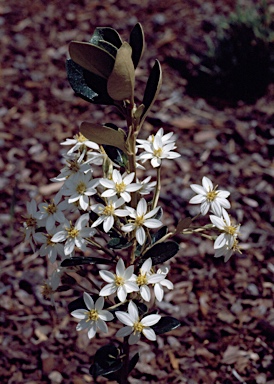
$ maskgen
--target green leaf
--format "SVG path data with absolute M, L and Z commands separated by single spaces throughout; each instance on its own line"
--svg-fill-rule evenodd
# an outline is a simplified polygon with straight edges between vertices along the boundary
M 123 363 L 119 357 L 120 353 L 119 349 L 113 344 L 108 344 L 108 345 L 101 347 L 96 353 L 94 357 L 94 364 L 90 368 L 89 372 L 95 379 L 101 375 L 108 375 L 117 371 L 122 368 Z
M 138 265 L 139 265 L 149 258 L 153 259 L 152 260 L 152 265 L 156 265 L 164 262 L 176 255 L 179 249 L 179 245 L 176 242 L 172 241 L 165 241 L 167 242 L 158 243 L 156 244 L 147 251 L 138 261 Z
M 144 34 L 143 29 L 140 23 L 137 23 L 132 30 L 130 34 L 130 36 L 129 43 L 132 48 L 132 60 L 135 68 L 137 67 L 140 60 L 143 54 L 145 42 L 144 39 Z
M 142 117 L 141 123 L 142 123 L 147 115 L 158 95 L 161 87 L 162 81 L 162 72 L 160 64 L 158 60 L 156 60 L 149 77 L 147 83 L 142 104 L 144 104 L 145 108 Z
M 129 363 L 129 373 L 133 370 L 139 360 L 139 353 L 137 352 L 131 359 Z
M 80 42 L 72 41 L 69 45 L 69 52 L 72 60 L 87 70 L 103 78 L 108 79 L 113 69 L 115 57 L 109 54 L 106 50 L 99 47 L 95 45 L 85 42 Z
M 131 100 L 133 96 L 135 79 L 134 67 L 133 62 L 131 57 L 132 49 L 127 42 L 123 42 L 122 46 L 118 49 L 113 70 L 110 75 L 108 79 L 107 87 L 108 93 L 112 99 L 119 101 L 127 99 Z
M 104 149 L 107 155 L 113 162 L 121 167 L 126 167 L 128 160 L 125 154 L 120 149 L 113 146 L 105 145 L 104 144 Z
M 124 141 L 125 136 L 121 130 L 118 131 L 106 126 L 102 126 L 98 124 L 86 122 L 82 122 L 80 126 L 80 132 L 88 139 L 98 144 L 105 145 L 111 145 L 121 149 L 125 153 L 125 139 Z
M 192 219 L 189 217 L 187 217 L 183 219 L 179 221 L 179 222 L 176 228 L 176 234 L 181 233 L 184 229 L 189 228 L 189 227 L 192 223 Z
M 108 27 L 97 27 L 94 32 L 89 42 L 95 45 L 99 45 L 99 41 L 103 40 L 111 44 L 117 48 L 118 50 L 122 44 L 122 40 L 119 34 L 115 29 Z
M 75 257 L 68 258 L 62 261 L 60 265 L 62 267 L 67 267 L 83 265 L 88 264 L 104 264 L 106 265 L 113 264 L 113 261 L 106 259 L 95 257 L 91 257 L 73 256 Z
M 115 102 L 110 97 L 107 92 L 107 84 L 106 80 L 90 72 L 83 68 L 72 60 L 68 59 L 66 62 L 66 68 L 69 82 L 76 95 L 91 103 L 98 104 L 112 105 Z
M 152 244 L 156 242 L 166 235 L 168 231 L 168 227 L 166 226 L 161 227 L 156 233 L 155 233 L 151 235 L 152 243 Z
M 152 326 L 151 327 L 157 335 L 160 334 L 162 334 L 168 332 L 177 328 L 181 325 L 180 321 L 172 317 L 168 316 L 166 317 L 161 317 L 160 321 L 156 324 Z
M 127 239 L 126 239 L 122 237 L 116 237 L 114 238 L 113 238 L 108 242 L 107 247 L 111 249 L 125 249 L 131 246 L 132 244 L 132 242 L 128 242 Z

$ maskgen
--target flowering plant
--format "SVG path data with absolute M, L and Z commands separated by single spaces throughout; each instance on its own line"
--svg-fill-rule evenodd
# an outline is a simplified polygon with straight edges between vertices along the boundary
M 97 28 L 88 43 L 72 42 L 69 47 L 71 59 L 67 61 L 68 79 L 75 93 L 91 103 L 114 105 L 125 118 L 126 128 L 117 127 L 112 123 L 102 125 L 85 122 L 80 125 L 80 133 L 62 143 L 71 147 L 64 156 L 66 165 L 52 182 L 62 182 L 62 186 L 51 202 L 38 204 L 33 200 L 27 204 L 28 215 L 24 221 L 25 237 L 35 251 L 42 244 L 38 251 L 41 256 L 48 255 L 49 261 L 57 267 L 44 286 L 44 292 L 52 298 L 63 279 L 73 271 L 80 279 L 70 279 L 69 283 L 84 288 L 83 296 L 68 304 L 71 315 L 80 321 L 76 327 L 77 331 L 86 330 L 88 338 L 92 339 L 98 331 L 107 334 L 112 321 L 126 325 L 118 330 L 116 336 L 120 341 L 104 346 L 97 351 L 90 372 L 95 378 L 102 375 L 120 383 L 127 383 L 129 374 L 138 361 L 139 355 L 130 356 L 130 345 L 137 343 L 143 337 L 154 342 L 158 334 L 168 332 L 180 326 L 180 322 L 173 317 L 160 315 L 153 305 L 158 301 L 162 301 L 166 289 L 173 290 L 173 284 L 167 277 L 170 271 L 167 265 L 157 266 L 168 261 L 178 253 L 179 245 L 171 238 L 181 235 L 195 233 L 214 240 L 215 257 L 224 256 L 226 262 L 234 251 L 239 251 L 237 238 L 240 226 L 232 223 L 226 209 L 231 208 L 228 200 L 229 192 L 216 189 L 208 177 L 202 179 L 202 186 L 195 184 L 190 186 L 197 195 L 190 200 L 190 204 L 200 204 L 201 215 L 205 215 L 210 211 L 210 223 L 202 227 L 194 227 L 192 218 L 183 218 L 172 231 L 163 225 L 163 208 L 158 204 L 161 187 L 161 170 L 164 162 L 181 156 L 176 150 L 175 139 L 172 132 L 166 134 L 162 128 L 145 139 L 138 138 L 144 121 L 159 92 L 161 84 L 161 67 L 157 59 L 148 80 L 142 103 L 137 106 L 134 101 L 135 70 L 144 50 L 144 37 L 142 28 L 139 22 L 133 29 L 128 43 L 123 41 L 117 31 L 111 28 Z M 151 180 L 151 176 L 144 177 L 147 159 L 155 173 L 155 180 Z M 90 274 L 89 265 L 95 265 L 100 279 Z M 97 178 L 92 175 L 100 169 L 101 177 Z M 82 283 L 85 277 L 89 285 Z

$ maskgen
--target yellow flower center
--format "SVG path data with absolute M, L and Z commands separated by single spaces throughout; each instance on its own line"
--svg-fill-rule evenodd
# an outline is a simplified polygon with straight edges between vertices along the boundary
M 41 294 L 46 298 L 48 298 L 52 295 L 53 291 L 50 285 L 46 283 L 45 284 L 41 286 Z
M 207 200 L 210 202 L 214 201 L 218 194 L 218 191 L 217 193 L 214 189 L 213 191 L 209 191 L 206 196 L 207 196 Z
M 119 192 L 119 194 L 125 191 L 126 185 L 124 182 L 120 182 L 122 183 L 117 183 L 115 184 L 115 188 L 118 194 Z
M 68 161 L 67 162 L 68 166 L 73 173 L 77 173 L 79 171 L 80 167 L 79 163 L 76 161 L 70 160 Z
M 137 216 L 135 220 L 135 225 L 138 227 L 142 226 L 144 223 L 145 222 L 144 215 L 140 216 Z
M 76 238 L 78 236 L 79 232 L 79 230 L 72 226 L 70 228 L 66 227 L 65 229 L 67 232 L 67 237 Z
M 144 285 L 146 285 L 148 282 L 146 274 L 142 275 L 143 274 L 139 274 L 137 277 L 136 282 L 139 286 Z
M 155 149 L 153 152 L 154 156 L 157 157 L 161 157 L 163 151 L 162 148 L 157 148 L 159 149 Z
M 35 227 L 37 222 L 37 221 L 36 219 L 32 217 L 28 217 L 27 219 L 26 217 L 26 224 L 28 228 L 31 227 Z
M 144 327 L 142 323 L 138 321 L 133 324 L 134 333 L 138 332 L 141 333 L 143 331 Z
M 87 139 L 84 135 L 83 136 L 80 132 L 78 135 L 77 133 L 74 137 L 77 141 L 82 143 L 88 140 Z
M 224 227 L 224 231 L 228 234 L 232 235 L 232 236 L 236 233 L 237 229 L 237 227 L 233 226 L 229 225 L 231 226 L 228 226 Z
M 97 321 L 99 317 L 98 311 L 95 309 L 93 309 L 87 312 L 87 318 L 86 322 L 91 321 Z
M 119 287 L 124 285 L 124 278 L 120 276 L 117 276 L 116 274 L 115 279 L 115 284 L 118 288 Z
M 114 215 L 114 211 L 115 211 L 114 207 L 111 205 L 106 206 L 102 211 L 102 214 L 107 216 L 111 216 Z
M 86 184 L 84 182 L 80 182 L 77 186 L 76 189 L 77 193 L 81 194 L 82 195 L 85 193 L 87 188 L 86 189 Z
M 52 235 L 48 234 L 46 235 L 47 239 L 47 243 L 46 241 L 47 246 L 53 246 L 57 244 L 55 243 L 54 243 L 51 241 L 52 237 Z
M 53 214 L 57 212 L 57 209 L 55 204 L 53 203 L 52 203 L 47 206 L 45 206 L 43 207 L 48 214 Z

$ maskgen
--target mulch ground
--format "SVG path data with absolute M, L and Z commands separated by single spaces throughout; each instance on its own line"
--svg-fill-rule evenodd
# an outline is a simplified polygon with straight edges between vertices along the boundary
M 56 295 L 57 309 L 41 296 L 40 284 L 47 276 L 47 263 L 45 259 L 32 254 L 30 247 L 24 243 L 21 227 L 22 218 L 26 213 L 26 202 L 33 198 L 39 201 L 50 198 L 56 191 L 49 179 L 57 175 L 61 167 L 60 142 L 76 133 L 81 121 L 105 122 L 104 113 L 108 114 L 107 121 L 122 123 L 112 109 L 91 105 L 74 96 L 66 78 L 64 63 L 68 53 L 68 44 L 71 40 L 88 41 L 96 26 L 110 26 L 118 30 L 125 39 L 136 22 L 141 21 L 145 32 L 147 48 L 138 72 L 137 99 L 141 97 L 149 71 L 156 57 L 163 63 L 163 86 L 159 97 L 144 127 L 143 138 L 162 126 L 166 132 L 173 130 L 178 138 L 177 145 L 182 157 L 174 162 L 166 161 L 160 202 L 165 211 L 166 222 L 171 228 L 182 217 L 195 215 L 197 209 L 187 203 L 192 194 L 188 184 L 199 183 L 205 174 L 221 187 L 231 192 L 232 214 L 242 224 L 240 241 L 243 249 L 241 255 L 235 255 L 225 264 L 222 259 L 214 259 L 211 242 L 195 237 L 178 238 L 182 249 L 171 262 L 171 279 L 176 287 L 159 306 L 163 314 L 178 318 L 183 326 L 158 338 L 155 343 L 142 341 L 132 349 L 140 352 L 140 360 L 132 374 L 131 383 L 155 383 L 222 384 L 227 383 L 274 384 L 274 311 L 273 304 L 274 282 L 274 210 L 273 206 L 274 86 L 270 84 L 265 95 L 251 105 L 244 104 L 215 106 L 202 98 L 187 96 L 186 81 L 165 63 L 166 56 L 187 57 L 187 47 L 191 45 L 201 50 L 205 48 L 203 23 L 227 14 L 234 8 L 234 0 L 205 1 L 201 0 L 158 0 L 138 2 L 134 0 L 89 1 L 85 0 L 23 1 L 10 0 L 0 3 L 0 31 L 1 49 L 0 86 L 2 102 L 0 106 L 0 160 L 1 178 L 0 221 L 1 225 L 0 244 L 1 255 L 0 370 L 1 383 L 16 384 L 56 383 L 73 384 L 93 383 L 93 378 L 87 373 L 95 351 L 106 342 L 101 334 L 89 341 L 85 333 L 76 333 L 76 322 L 68 313 L 66 305 L 80 294 L 72 290 Z M 117 332 L 113 327 L 109 336 Z M 97 382 L 108 382 L 103 377 Z

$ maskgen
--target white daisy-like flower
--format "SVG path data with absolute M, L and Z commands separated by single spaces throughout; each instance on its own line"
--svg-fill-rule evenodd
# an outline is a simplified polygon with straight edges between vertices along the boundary
M 150 136 L 149 140 L 136 140 L 141 144 L 136 147 L 144 149 L 144 152 L 139 155 L 137 159 L 143 163 L 148 160 L 151 160 L 151 164 L 153 168 L 158 168 L 161 164 L 163 159 L 172 159 L 180 157 L 179 153 L 173 151 L 176 147 L 174 140 L 169 139 L 172 135 L 168 134 L 168 138 L 164 135 L 158 131 L 155 136 Z
M 100 330 L 105 333 L 109 332 L 105 321 L 111 321 L 114 317 L 109 310 L 103 310 L 104 304 L 104 297 L 99 297 L 95 303 L 91 296 L 88 293 L 84 292 L 83 297 L 87 309 L 78 309 L 71 312 L 72 316 L 80 320 L 76 328 L 77 331 L 80 331 L 84 329 L 88 329 L 88 338 L 90 339 L 94 337 L 98 328 Z
M 166 134 L 164 134 L 164 132 L 163 128 L 160 128 L 155 135 L 150 135 L 147 140 L 138 139 L 136 140 L 139 144 L 138 146 L 139 148 L 143 148 L 142 145 L 147 143 L 147 142 L 151 143 L 154 141 L 155 137 L 159 137 L 164 145 L 172 143 L 175 145 L 176 138 L 172 137 L 174 133 L 172 132 L 170 132 Z
M 39 254 L 42 256 L 48 256 L 49 259 L 52 264 L 56 261 L 58 254 L 63 259 L 65 258 L 64 247 L 64 245 L 59 243 L 54 242 L 51 240 L 54 234 L 58 232 L 59 230 L 55 226 L 47 233 L 39 232 L 35 233 L 34 238 L 36 242 L 42 244 L 41 249 L 40 247 Z
M 229 209 L 230 207 L 230 202 L 226 199 L 231 193 L 227 191 L 217 190 L 217 186 L 214 187 L 210 179 L 204 176 L 202 180 L 202 186 L 195 184 L 190 185 L 192 190 L 198 194 L 190 199 L 189 204 L 201 204 L 200 210 L 202 215 L 206 215 L 210 209 L 216 216 L 222 217 L 222 208 Z
M 128 210 L 124 209 L 116 209 L 124 205 L 124 201 L 121 197 L 118 200 L 117 195 L 107 199 L 107 205 L 99 204 L 95 204 L 90 207 L 92 211 L 93 211 L 99 215 L 98 219 L 92 224 L 92 227 L 95 227 L 103 223 L 103 228 L 106 233 L 113 227 L 115 219 L 115 216 L 120 217 L 125 217 L 129 214 Z
M 51 179 L 51 181 L 56 182 L 64 181 L 66 182 L 70 177 L 79 173 L 83 173 L 85 174 L 89 172 L 92 172 L 92 169 L 90 165 L 92 159 L 87 159 L 89 160 L 83 161 L 83 160 L 85 153 L 83 152 L 80 156 L 80 157 L 74 154 L 69 156 L 63 156 L 66 160 L 66 164 L 64 168 L 62 168 L 59 175 Z
M 149 315 L 144 317 L 140 319 L 137 306 L 134 302 L 130 301 L 128 307 L 128 313 L 121 311 L 116 311 L 115 314 L 119 321 L 126 325 L 126 327 L 121 328 L 116 334 L 117 337 L 121 337 L 130 336 L 128 341 L 130 345 L 137 343 L 140 339 L 142 334 L 148 339 L 154 341 L 156 340 L 156 335 L 154 331 L 151 326 L 159 322 L 162 316 L 155 314 Z
M 235 241 L 239 233 L 239 231 L 240 225 L 232 225 L 231 222 L 230 218 L 227 212 L 223 208 L 222 213 L 222 217 L 219 217 L 214 215 L 210 215 L 210 219 L 213 225 L 214 225 L 219 229 L 220 229 L 222 233 L 217 237 L 214 243 L 214 249 L 217 250 L 222 249 L 223 252 L 226 249 L 232 250 L 235 246 Z M 219 250 L 218 255 L 222 256 L 221 255 Z
M 241 252 L 238 246 L 238 241 L 235 237 L 233 245 L 231 248 L 226 244 L 222 247 L 218 249 L 215 250 L 215 252 L 214 257 L 217 258 L 223 256 L 224 256 L 224 261 L 227 262 L 230 258 L 232 255 L 232 254 L 236 252 L 241 253 Z
M 164 276 L 164 279 L 154 284 L 154 292 L 157 300 L 161 302 L 163 298 L 164 292 L 164 287 L 168 288 L 169 290 L 172 289 L 173 289 L 173 283 L 167 279 L 166 278 L 167 275 L 169 271 L 169 268 L 167 267 L 162 267 L 158 269 L 156 274 L 159 274 Z
M 89 197 L 97 193 L 97 190 L 94 188 L 98 185 L 99 181 L 98 179 L 91 179 L 91 174 L 89 173 L 86 174 L 82 173 L 78 173 L 72 177 L 67 180 L 66 184 L 66 188 L 63 192 L 63 196 L 69 196 L 68 203 L 74 203 L 79 200 L 79 205 L 83 210 L 87 210 L 89 206 Z
M 139 291 L 139 288 L 135 281 L 133 274 L 134 270 L 134 266 L 132 265 L 125 269 L 124 261 L 120 258 L 116 266 L 116 274 L 105 270 L 99 271 L 101 278 L 109 284 L 103 287 L 99 293 L 100 296 L 108 296 L 117 292 L 118 299 L 122 302 L 126 301 L 127 294 L 132 292 Z
M 34 238 L 35 232 L 38 227 L 43 225 L 45 221 L 40 219 L 40 214 L 37 210 L 37 204 L 36 202 L 33 198 L 31 201 L 26 203 L 27 209 L 27 216 L 24 217 L 24 223 L 23 221 L 25 239 L 28 243 L 29 242 L 32 248 L 33 252 L 35 252 L 35 248 L 34 244 L 35 240 Z
M 144 226 L 148 228 L 157 228 L 162 226 L 162 221 L 155 219 L 151 218 L 158 212 L 159 206 L 147 213 L 147 201 L 143 198 L 138 202 L 136 210 L 131 207 L 125 207 L 129 212 L 129 216 L 133 219 L 130 223 L 123 225 L 121 229 L 125 232 L 129 232 L 136 231 L 136 239 L 139 244 L 142 245 L 144 244 L 146 239 L 146 235 L 145 231 L 143 227 Z
M 101 197 L 110 197 L 115 196 L 122 197 L 126 203 L 127 202 L 131 201 L 131 197 L 130 192 L 134 192 L 138 190 L 142 187 L 140 183 L 132 183 L 134 176 L 134 172 L 129 174 L 125 174 L 122 176 L 118 170 L 113 170 L 112 180 L 105 178 L 100 179 L 100 184 L 107 189 L 102 193 Z
M 57 194 L 54 198 L 51 203 L 45 203 L 47 202 L 41 203 L 39 205 L 39 215 L 40 219 L 45 219 L 45 223 L 46 229 L 49 233 L 54 227 L 56 222 L 57 222 L 61 223 L 65 221 L 65 217 L 63 211 L 66 209 L 67 205 L 64 201 L 60 202 L 61 196 L 60 194 Z
M 142 187 L 141 188 L 138 192 L 140 193 L 138 194 L 145 195 L 151 193 L 151 192 L 154 188 L 156 185 L 156 181 L 154 181 L 150 182 L 151 178 L 151 176 L 148 176 L 142 181 L 141 182 Z
M 150 284 L 156 284 L 162 282 L 165 278 L 166 274 L 156 273 L 152 273 L 152 259 L 148 258 L 143 264 L 140 269 L 139 273 L 136 277 L 136 283 L 138 284 L 141 296 L 145 301 L 149 302 L 151 298 L 151 294 L 150 289 L 148 286 Z
M 89 214 L 87 213 L 80 216 L 76 221 L 75 225 L 71 225 L 73 224 L 67 220 L 62 224 L 62 229 L 58 232 L 52 237 L 51 241 L 56 243 L 65 241 L 64 250 L 65 255 L 70 255 L 74 250 L 75 246 L 84 251 L 86 250 L 86 242 L 85 238 L 91 237 L 95 234 L 96 230 L 92 228 L 86 226 L 89 221 Z
M 87 149 L 99 150 L 99 145 L 96 143 L 89 140 L 80 133 L 78 134 L 76 134 L 73 139 L 67 138 L 66 141 L 61 143 L 61 145 L 73 145 L 73 147 L 66 153 L 69 155 L 78 150 L 79 149 L 83 148 L 86 152 Z

